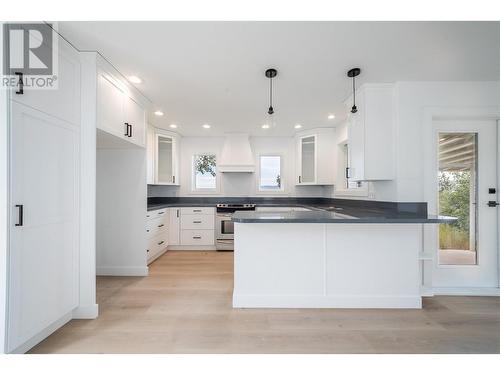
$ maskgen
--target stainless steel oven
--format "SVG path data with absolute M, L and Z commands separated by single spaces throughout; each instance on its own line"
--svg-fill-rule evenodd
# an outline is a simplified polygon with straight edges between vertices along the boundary
M 232 221 L 232 216 L 235 211 L 246 210 L 255 210 L 255 204 L 217 204 L 216 221 L 215 229 L 216 249 L 220 251 L 234 251 L 234 224 Z

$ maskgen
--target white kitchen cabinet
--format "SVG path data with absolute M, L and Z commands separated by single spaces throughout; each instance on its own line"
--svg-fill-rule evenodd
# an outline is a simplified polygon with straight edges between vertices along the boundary
M 117 73 L 112 73 L 112 67 L 107 66 L 106 62 L 100 60 L 97 72 L 97 127 L 102 130 L 115 136 L 141 147 L 146 147 L 146 106 L 140 102 L 143 101 L 126 82 L 119 78 Z
M 335 180 L 335 152 L 335 138 L 334 140 L 335 129 L 331 128 L 319 128 L 301 132 L 296 135 L 296 150 L 297 154 L 296 163 L 296 185 L 333 185 Z
M 154 128 L 151 124 L 147 124 L 146 129 L 146 143 L 147 163 L 147 167 L 146 176 L 147 184 L 154 184 L 155 176 L 155 162 L 154 164 L 155 156 L 155 135 Z
M 166 131 L 157 128 L 155 131 L 154 145 L 155 153 L 154 164 L 155 176 L 154 183 L 160 185 L 179 185 L 179 160 L 178 137 L 175 133 Z
M 187 246 L 194 246 L 198 245 L 203 246 L 213 246 L 215 242 L 214 238 L 215 222 L 215 209 L 212 207 L 184 207 L 180 209 L 180 245 Z
M 170 214 L 169 209 L 160 209 L 153 211 L 148 211 L 146 218 L 146 234 L 148 238 L 147 257 L 147 263 L 149 264 L 166 252 L 169 244 L 169 232 Z
M 72 318 L 72 312 L 79 304 L 80 199 L 81 131 L 80 62 L 79 53 L 60 37 L 58 42 L 59 80 L 59 90 L 31 90 L 26 86 L 22 94 L 9 93 L 10 165 L 9 249 L 7 294 L 8 306 L 6 351 L 25 352 Z
M 349 160 L 348 175 L 350 180 L 359 181 L 392 180 L 395 174 L 394 133 L 393 84 L 377 84 L 371 85 L 367 84 L 362 86 L 358 91 L 356 97 L 358 112 L 349 116 L 347 128 L 348 132 Z M 350 100 L 346 105 L 352 105 Z
M 132 142 L 136 144 L 145 147 L 146 127 L 146 112 L 144 108 L 137 101 L 130 97 L 125 96 L 125 116 L 124 120 L 129 126 L 129 136 Z
M 181 216 L 180 212 L 181 208 L 171 208 L 170 211 L 169 244 L 174 245 L 179 245 L 180 243 L 180 216 Z

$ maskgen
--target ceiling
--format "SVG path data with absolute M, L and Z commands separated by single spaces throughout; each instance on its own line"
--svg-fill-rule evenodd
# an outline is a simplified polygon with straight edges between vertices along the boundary
M 160 119 L 151 114 L 154 125 L 166 128 L 173 123 L 178 125 L 177 131 L 184 135 L 220 135 L 226 132 L 243 131 L 255 135 L 291 135 L 295 132 L 294 125 L 301 124 L 304 128 L 334 126 L 345 120 L 346 110 L 342 103 L 350 94 L 352 82 L 346 77 L 347 70 L 353 67 L 361 67 L 358 83 L 373 82 L 456 80 L 500 80 L 500 23 L 492 22 L 59 22 L 59 32 L 81 50 L 97 50 L 125 75 L 136 75 L 143 79 L 143 83 L 134 85 L 153 102 L 155 109 L 160 109 L 166 114 Z M 268 121 L 267 116 L 269 82 L 263 72 L 271 66 L 279 71 L 274 83 L 275 126 L 264 131 L 260 126 Z M 211 130 L 202 129 L 201 124 L 211 124 Z M 337 117 L 333 120 L 326 119 L 331 112 Z

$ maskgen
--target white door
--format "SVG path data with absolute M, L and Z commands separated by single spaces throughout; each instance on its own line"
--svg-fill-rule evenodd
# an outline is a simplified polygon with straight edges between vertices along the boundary
M 79 230 L 79 127 L 16 102 L 12 102 L 11 111 L 11 220 L 11 239 L 9 257 L 8 351 L 14 350 L 72 311 L 77 306 Z
M 497 202 L 497 123 L 493 120 L 461 121 L 435 121 L 433 127 L 434 142 L 435 204 L 438 213 L 458 217 L 458 221 L 453 224 L 441 224 L 435 228 L 435 243 L 437 250 L 433 270 L 433 287 L 499 287 L 498 270 L 499 265 L 497 237 L 498 233 L 498 207 L 488 205 L 488 201 Z

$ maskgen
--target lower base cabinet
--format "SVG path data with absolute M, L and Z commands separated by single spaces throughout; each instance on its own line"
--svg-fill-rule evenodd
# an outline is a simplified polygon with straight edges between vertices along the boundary
M 147 214 L 146 230 L 148 239 L 148 248 L 146 249 L 147 255 L 147 264 L 149 264 L 167 251 L 167 247 L 169 244 L 169 230 L 170 214 L 168 209 L 159 209 L 161 210 L 149 211 Z

